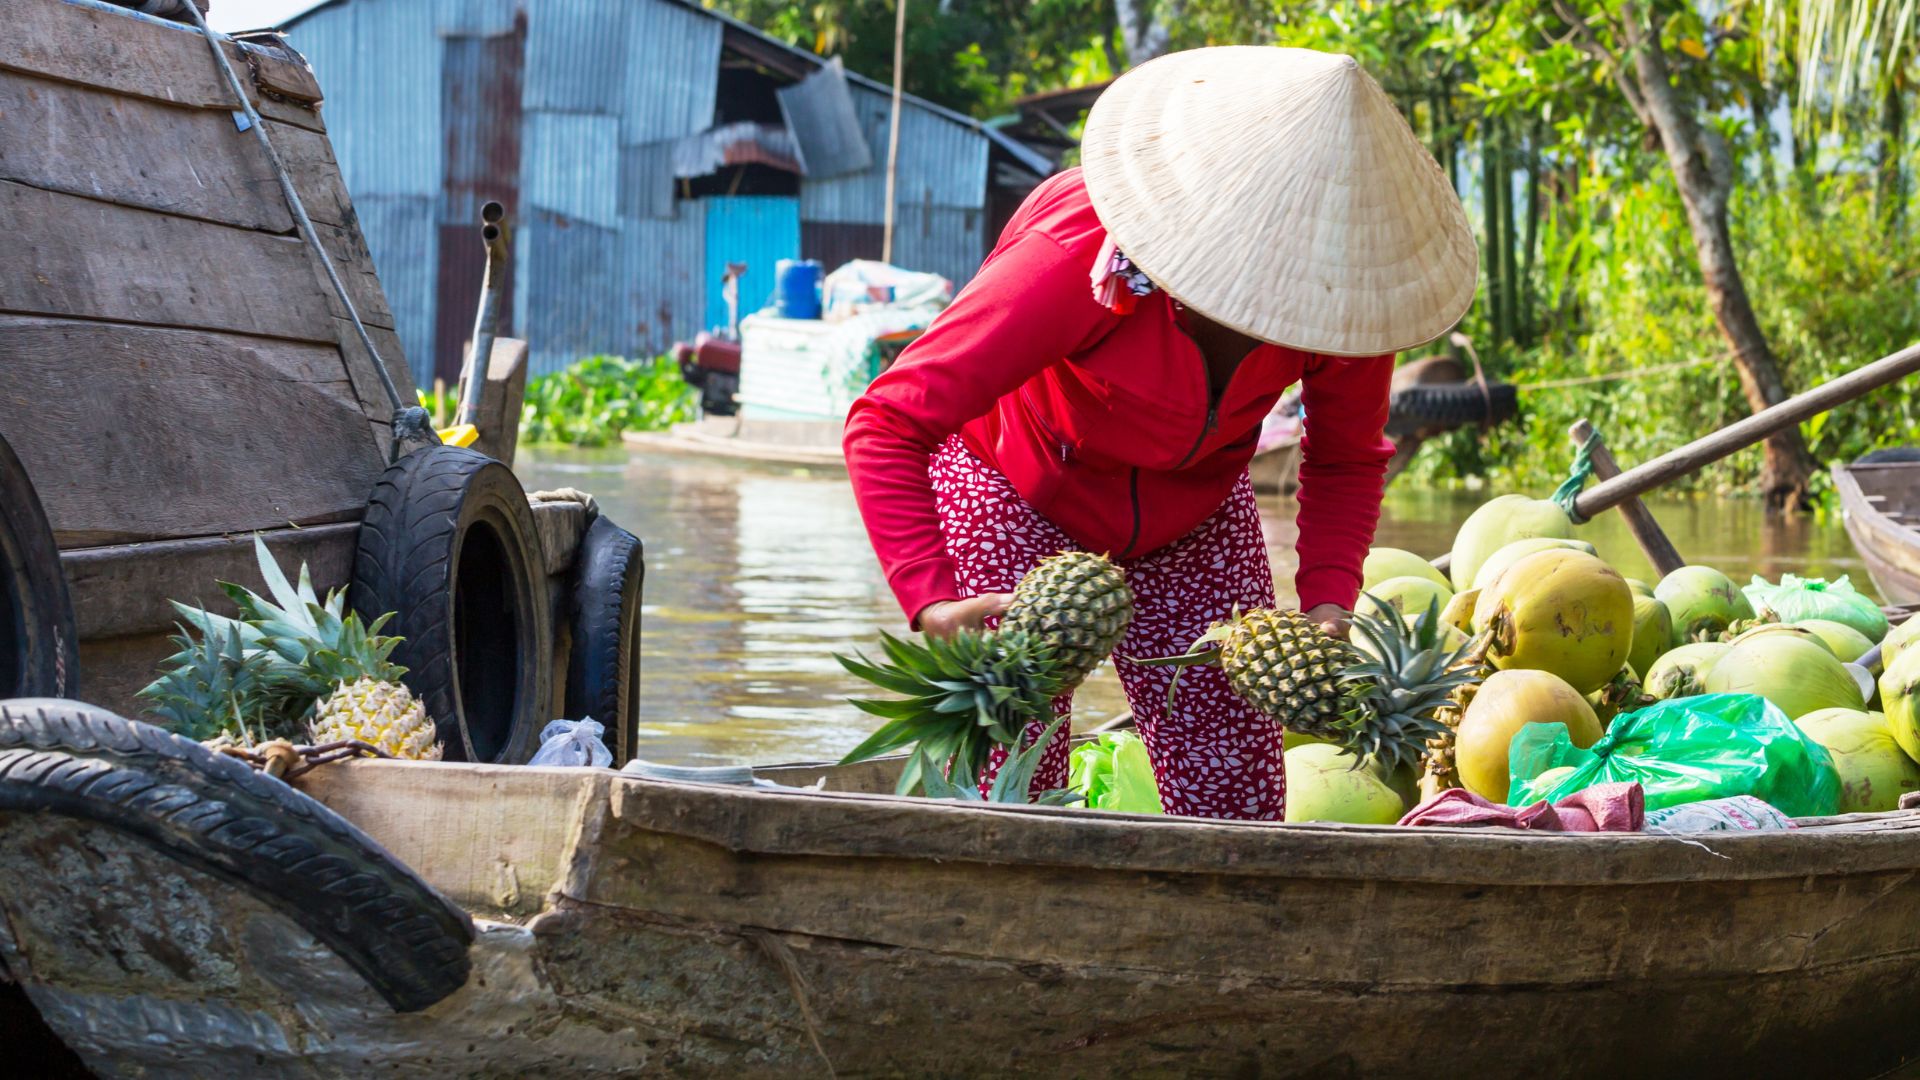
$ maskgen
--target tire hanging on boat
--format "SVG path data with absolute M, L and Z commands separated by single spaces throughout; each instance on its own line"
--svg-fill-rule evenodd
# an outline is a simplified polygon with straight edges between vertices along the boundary
M 435 719 L 446 760 L 517 764 L 530 760 L 551 708 L 552 629 L 544 564 L 531 510 L 520 484 L 506 466 L 475 451 L 431 445 L 391 465 L 377 483 L 361 525 L 349 600 L 364 621 L 396 611 L 382 632 L 405 638 L 391 658 L 409 670 L 403 680 Z
M 641 682 L 641 598 L 645 567 L 643 543 L 636 536 L 602 516 L 594 519 L 582 538 L 568 584 L 572 644 L 566 682 L 565 713 L 572 720 L 590 716 L 603 725 L 616 769 L 632 758 L 636 749 Z
M 53 814 L 91 821 L 137 838 L 174 859 L 237 885 L 306 930 L 345 961 L 398 1012 L 422 1010 L 466 984 L 474 929 L 469 916 L 344 818 L 287 784 L 170 732 L 80 703 L 50 699 L 0 700 L 0 811 Z
M 78 656 L 74 614 L 57 547 L 43 508 L 20 460 L 0 437 L 0 697 L 50 696 L 71 697 L 78 693 Z

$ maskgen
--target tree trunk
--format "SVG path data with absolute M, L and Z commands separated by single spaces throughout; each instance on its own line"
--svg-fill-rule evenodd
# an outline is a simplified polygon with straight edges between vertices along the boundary
M 1171 41 L 1170 22 L 1180 16 L 1178 0 L 1114 0 L 1115 11 L 1123 36 L 1128 66 L 1136 66 L 1169 51 Z M 1168 8 L 1164 19 L 1160 9 L 1163 3 Z
M 1725 143 L 1682 105 L 1669 77 L 1669 67 L 1655 31 L 1641 36 L 1637 18 L 1630 13 L 1625 21 L 1629 29 L 1630 62 L 1641 100 L 1642 119 L 1658 132 L 1684 204 L 1702 276 L 1714 314 L 1732 350 L 1744 396 L 1754 413 L 1785 399 L 1788 394 L 1777 359 L 1759 323 L 1735 258 L 1726 207 L 1732 181 L 1732 165 Z M 1760 484 L 1769 509 L 1799 509 L 1807 506 L 1809 482 L 1816 466 L 1796 426 L 1767 439 Z
M 1496 349 L 1500 348 L 1505 299 L 1502 288 L 1500 218 L 1499 152 L 1492 117 L 1483 117 L 1481 121 L 1481 184 L 1484 216 L 1485 250 L 1483 269 L 1487 284 L 1487 317 L 1489 336 Z
M 1501 273 L 1503 281 L 1502 334 L 1508 342 L 1516 344 L 1520 342 L 1519 319 L 1522 286 L 1517 267 L 1516 219 L 1513 194 L 1514 154 L 1512 148 L 1513 125 L 1503 121 L 1499 128 L 1498 174 L 1501 214 Z
M 1534 306 L 1535 292 L 1534 272 L 1542 208 L 1540 143 L 1542 139 L 1540 120 L 1536 117 L 1531 127 L 1526 155 L 1526 230 L 1523 242 L 1519 278 L 1520 302 L 1520 325 L 1524 344 L 1530 346 L 1534 340 L 1537 327 Z

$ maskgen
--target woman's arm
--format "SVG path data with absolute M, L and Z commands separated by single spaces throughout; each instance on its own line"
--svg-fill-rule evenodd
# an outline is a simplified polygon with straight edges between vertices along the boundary
M 1093 300 L 1089 278 L 1092 256 L 1077 258 L 1045 234 L 1029 233 L 992 256 L 955 300 L 850 409 L 843 444 L 855 496 L 882 568 L 905 613 L 913 622 L 930 603 L 959 597 L 956 567 L 947 554 L 927 470 L 929 455 L 946 439 L 1045 368 L 1096 340 L 1116 318 Z
M 1386 468 L 1395 448 L 1383 435 L 1388 413 L 1393 356 L 1365 358 L 1314 357 L 1301 380 L 1305 413 L 1299 500 L 1296 587 L 1302 611 L 1327 603 L 1351 610 L 1362 584 L 1362 566 L 1378 521 Z

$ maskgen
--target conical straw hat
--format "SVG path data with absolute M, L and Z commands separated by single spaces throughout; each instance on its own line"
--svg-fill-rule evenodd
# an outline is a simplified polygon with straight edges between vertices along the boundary
M 1096 213 L 1121 251 L 1158 286 L 1195 311 L 1258 339 L 1318 353 L 1359 356 L 1400 351 L 1432 340 L 1449 331 L 1474 299 L 1478 250 L 1463 208 L 1445 175 L 1374 80 L 1349 56 L 1297 49 L 1236 45 L 1162 55 L 1124 74 L 1098 98 L 1087 119 L 1082 144 L 1083 175 Z

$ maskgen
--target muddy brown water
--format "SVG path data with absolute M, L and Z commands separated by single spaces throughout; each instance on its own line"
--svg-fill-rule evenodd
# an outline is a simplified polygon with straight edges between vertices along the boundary
M 879 572 L 843 474 L 627 451 L 524 448 L 516 469 L 529 490 L 569 486 L 593 492 L 607 515 L 645 540 L 647 560 L 644 614 L 641 757 L 686 765 L 837 759 L 878 723 L 844 703 L 864 688 L 833 660 L 834 652 L 873 651 L 880 629 L 903 633 L 905 623 Z M 1693 498 L 1656 500 L 1654 509 L 1685 558 L 1720 568 L 1743 584 L 1752 575 L 1850 576 L 1859 587 L 1871 587 L 1836 515 L 1770 521 L 1752 499 Z M 1389 493 L 1375 542 L 1432 556 L 1448 549 L 1457 523 L 1494 492 L 1436 491 L 1398 483 Z M 1283 601 L 1292 601 L 1294 502 L 1269 496 L 1262 507 L 1272 561 Z M 1651 579 L 1650 571 L 1617 514 L 1607 514 L 1581 533 L 1626 574 Z M 1087 727 L 1126 710 L 1117 681 L 1104 668 L 1079 693 L 1074 722 Z

